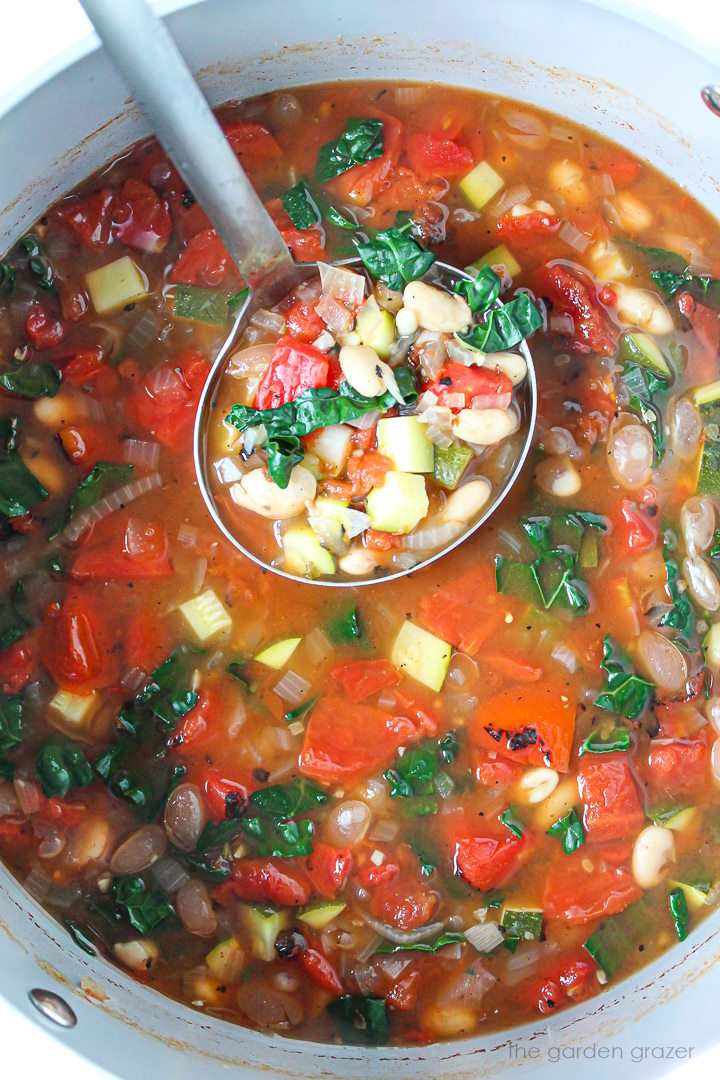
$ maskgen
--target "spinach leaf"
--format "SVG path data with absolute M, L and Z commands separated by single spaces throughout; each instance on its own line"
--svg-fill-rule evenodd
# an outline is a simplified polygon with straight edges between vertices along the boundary
M 155 887 L 148 887 L 140 875 L 114 879 L 112 886 L 112 896 L 116 910 L 122 917 L 127 919 L 133 928 L 142 936 L 146 936 L 159 929 L 175 918 L 174 909 L 160 889 Z
M 508 828 L 517 838 L 521 838 L 524 833 L 524 827 L 517 817 L 514 807 L 511 805 L 499 815 L 500 822 Z
M 345 129 L 339 137 L 324 144 L 319 150 L 315 168 L 315 177 L 318 182 L 323 183 L 336 177 L 358 164 L 362 164 L 381 156 L 383 152 L 383 123 L 378 119 L 350 117 L 347 122 Z
M 282 204 L 296 229 L 303 230 L 317 224 L 320 220 L 319 210 L 304 182 L 301 181 L 281 195 Z
M 97 950 L 94 945 L 93 940 L 88 934 L 87 930 L 75 920 L 71 919 L 65 919 L 64 923 L 69 935 L 75 943 L 80 948 L 87 954 L 91 956 L 97 955 Z
M 435 857 L 430 855 L 419 841 L 415 839 L 409 839 L 409 845 L 420 863 L 421 875 L 429 878 L 436 868 Z
M 375 950 L 373 955 L 384 954 L 393 954 L 406 951 L 414 951 L 435 953 L 444 946 L 452 944 L 466 944 L 465 934 L 454 932 L 443 932 L 432 942 L 421 942 L 414 944 L 396 944 L 384 940 Z
M 198 703 L 199 695 L 187 687 L 189 662 L 197 651 L 185 645 L 181 645 L 174 650 L 168 659 L 152 672 L 150 682 L 129 705 L 125 705 L 118 716 L 118 726 L 137 738 L 139 727 L 153 717 L 164 730 L 173 731 L 178 721 Z
M 675 297 L 680 291 L 689 293 L 694 299 L 720 312 L 720 280 L 714 279 L 707 275 L 697 275 L 692 272 L 683 256 L 660 248 L 646 247 L 634 241 L 624 240 L 626 244 L 642 253 L 650 269 L 650 278 L 667 299 Z
M 44 396 L 49 397 L 54 397 L 60 388 L 60 375 L 58 369 L 50 363 L 24 362 L 13 361 L 7 369 L 0 373 L 0 386 L 6 391 L 16 396 L 29 399 L 36 399 Z
M 228 300 L 217 291 L 196 286 L 179 284 L 174 287 L 173 312 L 176 318 L 213 325 L 224 325 L 228 320 L 230 313 Z
M 678 941 L 683 942 L 686 938 L 688 933 L 689 915 L 687 900 L 685 894 L 682 889 L 678 887 L 671 890 L 668 899 L 670 911 L 673 918 L 674 925 Z
M 440 753 L 443 761 L 449 764 L 455 760 L 459 751 L 459 742 L 455 731 L 450 731 L 440 740 Z
M 307 390 L 296 399 L 273 409 L 258 410 L 235 403 L 225 419 L 242 432 L 261 424 L 265 426 L 268 437 L 266 448 L 270 476 L 279 487 L 287 488 L 293 466 L 303 460 L 304 454 L 301 438 L 319 428 L 355 419 L 377 409 L 383 413 L 396 403 L 389 391 L 378 397 L 368 398 L 355 392 L 347 383 L 342 383 L 339 390 L 324 388 Z M 406 404 L 413 404 L 417 397 L 413 374 L 408 368 L 400 367 L 395 370 L 398 386 Z
M 406 231 L 393 227 L 377 233 L 375 239 L 365 242 L 354 240 L 358 255 L 372 277 L 384 283 L 389 289 L 402 291 L 409 282 L 423 277 L 435 261 L 435 256 L 424 247 Z
M 15 288 L 16 280 L 15 269 L 6 262 L 0 262 L 0 293 L 8 296 L 12 294 Z
M 663 552 L 667 574 L 668 588 L 673 602 L 671 609 L 662 616 L 659 623 L 660 626 L 667 626 L 677 630 L 686 639 L 691 637 L 695 629 L 696 621 L 692 604 L 686 592 L 679 589 L 680 579 L 678 563 L 667 555 L 667 548 Z
M 334 643 L 339 645 L 356 643 L 362 638 L 362 627 L 357 607 L 352 607 L 328 625 L 327 631 L 329 639 Z
M 555 606 L 579 613 L 587 611 L 588 599 L 584 583 L 574 577 L 575 559 L 569 552 L 560 549 L 541 555 L 531 563 L 526 563 L 496 554 L 495 563 L 496 585 L 498 593 L 512 596 L 547 610 Z
M 0 778 L 12 783 L 15 773 L 15 762 L 0 758 Z
M 29 623 L 17 609 L 16 603 L 6 598 L 0 598 L 0 650 L 5 649 L 21 637 L 28 627 Z
M 390 1033 L 385 1000 L 374 996 L 344 995 L 327 1006 L 328 1013 L 339 1029 L 344 1038 L 347 1042 L 378 1044 L 386 1041 Z
M 246 839 L 250 842 L 255 853 L 262 856 L 291 857 L 311 854 L 313 850 L 313 823 L 306 819 L 294 820 L 299 815 L 315 808 L 327 800 L 328 794 L 302 778 L 287 784 L 274 785 L 254 792 L 250 797 L 248 811 L 255 811 L 257 816 L 248 816 L 242 819 L 241 826 Z
M 4 754 L 11 750 L 22 742 L 23 732 L 23 702 L 21 696 L 12 696 L 0 695 L 0 754 Z
M 250 797 L 250 807 L 261 813 L 279 817 L 285 820 L 314 809 L 329 799 L 328 793 L 303 778 L 289 783 L 273 785 L 254 791 Z
M 245 688 L 249 693 L 251 689 L 245 671 L 246 661 L 235 660 L 226 665 L 225 671 L 229 674 Z
M 489 266 L 483 266 L 475 279 L 471 281 L 463 280 L 457 283 L 455 291 L 464 297 L 473 313 L 481 313 L 487 311 L 495 302 L 499 296 L 501 285 L 501 279 Z
M 557 821 L 546 830 L 546 835 L 560 838 L 562 850 L 566 854 L 571 854 L 580 848 L 585 843 L 585 833 L 582 823 L 574 807 L 569 813 Z
M 608 531 L 605 519 L 589 512 L 581 511 L 556 511 L 550 516 L 531 516 L 520 520 L 521 528 L 534 548 L 541 554 L 546 554 L 565 547 L 575 556 L 579 555 L 585 533 L 588 528 L 597 530 L 604 533 Z
M 457 740 L 452 732 L 441 741 L 423 740 L 398 757 L 394 767 L 387 769 L 382 776 L 390 783 L 390 796 L 408 800 L 402 810 L 409 816 L 420 817 L 436 813 L 438 808 L 436 795 L 443 799 L 448 798 L 456 789 L 456 781 L 441 767 L 453 761 L 458 749 Z
M 0 420 L 0 512 L 9 518 L 19 517 L 27 515 L 38 501 L 47 498 L 48 493 L 23 462 L 18 451 L 20 431 L 20 421 L 18 417 L 5 417 Z
M 630 667 L 625 658 L 614 646 L 609 635 L 605 635 L 603 645 L 603 656 L 602 665 L 607 675 L 604 685 L 596 701 L 597 706 L 622 715 L 629 719 L 635 718 L 649 702 L 654 692 L 654 685 L 636 674 Z
M 41 288 L 52 293 L 57 294 L 54 275 L 52 267 L 44 252 L 43 248 L 34 234 L 28 234 L 19 241 L 19 249 L 27 258 L 28 269 Z
M 210 821 L 205 824 L 196 846 L 196 852 L 203 855 L 210 851 L 214 851 L 223 848 L 237 837 L 240 830 L 240 823 L 238 818 L 228 818 L 216 824 Z
M 317 694 L 298 705 L 298 706 L 284 714 L 284 719 L 289 723 L 299 719 L 312 709 L 319 699 L 321 695 Z
M 53 539 L 59 535 L 79 511 L 86 509 L 93 505 L 109 492 L 123 485 L 129 481 L 133 473 L 133 464 L 115 464 L 100 460 L 80 483 L 71 497 L 66 511 L 62 518 L 54 525 L 49 534 L 49 539 Z
M 467 333 L 460 333 L 455 336 L 464 344 L 475 350 L 485 353 L 504 351 L 513 348 L 542 326 L 543 322 L 541 314 L 527 293 L 521 293 L 501 307 L 490 310 L 485 321 L 475 324 Z
M 46 799 L 64 795 L 71 789 L 89 785 L 95 778 L 93 770 L 83 752 L 76 744 L 67 739 L 55 736 L 42 745 L 36 754 L 36 771 Z
M 654 396 L 657 392 L 668 390 L 667 380 L 661 378 L 648 369 L 630 362 L 626 362 L 619 380 L 629 395 L 628 408 L 634 412 L 651 431 L 655 446 L 657 462 L 661 460 L 664 452 L 665 444 L 664 425 L 662 413 L 655 403 Z
M 622 726 L 616 726 L 604 734 L 599 731 L 593 731 L 585 740 L 579 749 L 579 757 L 586 753 L 597 754 L 628 751 L 630 747 L 630 737 L 628 729 Z

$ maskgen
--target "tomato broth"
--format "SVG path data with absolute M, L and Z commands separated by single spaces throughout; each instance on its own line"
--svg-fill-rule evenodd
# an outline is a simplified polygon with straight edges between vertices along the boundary
M 369 291 L 395 328 L 404 290 L 436 257 L 533 304 L 542 325 L 528 328 L 539 380 L 539 416 L 534 448 L 514 491 L 488 524 L 446 558 L 397 582 L 331 591 L 263 572 L 219 536 L 196 489 L 191 432 L 201 388 L 245 286 L 200 207 L 155 142 L 142 142 L 50 209 L 0 264 L 0 531 L 3 547 L 0 617 L 0 854 L 25 887 L 68 930 L 67 948 L 100 953 L 149 985 L 203 1012 L 257 1028 L 325 1042 L 420 1044 L 507 1027 L 595 995 L 683 939 L 716 904 L 720 843 L 720 705 L 713 688 L 720 661 L 719 429 L 720 253 L 718 224 L 683 191 L 627 151 L 559 116 L 469 90 L 397 83 L 345 83 L 272 93 L 218 111 L 228 138 L 298 260 L 339 259 L 371 248 Z M 241 348 L 264 347 L 261 379 L 280 338 L 315 346 L 324 357 L 309 386 L 293 374 L 280 380 L 287 402 L 322 387 L 339 345 L 314 296 L 299 294 L 245 330 Z M 376 429 L 355 427 L 350 451 L 380 489 Z M 245 539 L 270 559 L 283 535 L 271 519 L 244 519 Z M 357 541 L 357 551 L 397 554 L 396 528 Z M 465 372 L 499 371 L 490 348 L 464 360 Z M 403 358 L 419 396 L 417 341 Z M 440 341 L 440 371 L 447 371 L 455 338 Z M 301 434 L 294 449 L 312 455 L 312 435 Z M 267 444 L 255 457 L 270 478 Z

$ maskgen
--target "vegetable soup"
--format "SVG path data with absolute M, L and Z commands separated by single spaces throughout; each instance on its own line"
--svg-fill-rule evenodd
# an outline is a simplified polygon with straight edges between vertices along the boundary
M 0 264 L 0 534 L 3 546 L 0 624 L 0 852 L 7 865 L 67 931 L 67 949 L 99 954 L 195 1009 L 263 1030 L 328 1042 L 419 1044 L 507 1027 L 597 994 L 685 937 L 716 904 L 720 859 L 720 701 L 713 689 L 720 662 L 720 235 L 717 224 L 681 190 L 633 155 L 558 116 L 466 90 L 396 83 L 347 83 L 277 92 L 219 111 L 226 134 L 298 261 L 358 258 L 350 279 L 326 274 L 247 326 L 213 421 L 219 489 L 246 485 L 234 521 L 263 558 L 287 560 L 287 533 L 301 529 L 292 574 L 353 574 L 339 562 L 352 556 L 386 572 L 408 554 L 413 531 L 457 520 L 446 508 L 474 483 L 500 483 L 515 437 L 507 424 L 494 444 L 462 433 L 508 412 L 524 375 L 514 348 L 528 334 L 539 378 L 539 418 L 533 451 L 514 490 L 485 527 L 447 557 L 396 582 L 332 591 L 264 572 L 217 533 L 196 486 L 192 456 L 193 418 L 209 368 L 245 289 L 203 211 L 154 141 L 134 147 L 46 214 Z M 431 299 L 463 320 L 426 324 L 434 260 L 469 269 L 465 290 Z M 292 518 L 271 512 L 298 472 L 305 487 Z M 360 346 L 378 358 L 359 375 Z M 268 515 L 247 506 L 271 491 Z M 507 304 L 504 317 L 489 310 L 496 294 Z

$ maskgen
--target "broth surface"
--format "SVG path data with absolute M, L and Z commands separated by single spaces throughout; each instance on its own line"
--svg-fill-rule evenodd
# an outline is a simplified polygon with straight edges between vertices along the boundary
M 537 444 L 513 493 L 489 524 L 447 558 L 398 582 L 355 590 L 325 590 L 264 573 L 218 536 L 196 488 L 191 449 L 194 412 L 209 364 L 226 333 L 227 302 L 243 288 L 203 212 L 154 142 L 139 144 L 54 207 L 0 267 L 0 529 L 3 547 L 0 613 L 0 854 L 22 883 L 69 930 L 68 947 L 98 951 L 154 987 L 202 1010 L 243 1024 L 321 1041 L 423 1043 L 500 1029 L 598 993 L 681 940 L 716 904 L 720 841 L 717 672 L 720 667 L 718 494 L 720 247 L 718 224 L 670 180 L 600 136 L 526 105 L 441 86 L 351 83 L 281 91 L 219 110 L 230 141 L 299 260 L 352 255 L 355 230 L 370 240 L 410 211 L 416 242 L 453 266 L 488 260 L 509 286 L 530 289 L 547 320 L 530 341 L 540 384 Z M 280 197 L 314 171 L 320 148 L 339 137 L 351 117 L 381 120 L 384 151 L 320 186 L 329 205 L 356 229 L 322 220 L 302 229 L 293 226 Z M 500 177 L 500 187 L 478 206 L 458 184 L 483 161 Z M 215 323 L 181 316 L 176 311 L 180 286 L 208 290 Z M 252 326 L 243 344 L 268 341 L 267 331 Z

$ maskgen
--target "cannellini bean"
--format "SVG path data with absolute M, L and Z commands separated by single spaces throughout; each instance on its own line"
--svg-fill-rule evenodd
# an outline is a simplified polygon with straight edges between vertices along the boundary
M 395 319 L 396 331 L 399 336 L 411 336 L 418 330 L 418 322 L 414 312 L 410 309 L 402 306 L 397 313 Z
M 649 889 L 659 884 L 669 862 L 674 861 L 675 855 L 674 836 L 671 830 L 655 825 L 649 825 L 641 831 L 635 842 L 631 862 L 631 869 L 636 882 L 642 889 Z
M 647 483 L 650 478 L 654 452 L 653 440 L 651 434 L 645 427 L 638 424 L 630 424 L 611 432 L 608 442 L 608 462 L 611 473 L 620 484 L 631 489 L 639 487 Z
M 637 326 L 653 334 L 664 335 L 671 333 L 674 328 L 673 317 L 656 294 L 650 291 L 613 282 L 612 286 L 617 298 L 617 317 L 622 325 Z
M 561 195 L 569 201 L 578 205 L 587 201 L 589 194 L 589 189 L 585 179 L 585 172 L 582 166 L 577 162 L 573 162 L 567 159 L 562 159 L 553 163 L 548 170 L 548 179 L 552 187 Z
M 135 830 L 115 851 L 110 861 L 110 868 L 114 874 L 132 874 L 137 873 L 149 867 L 163 855 L 167 848 L 167 838 L 164 830 L 158 825 L 144 825 Z
M 670 443 L 672 451 L 680 460 L 689 462 L 695 459 L 699 451 L 701 438 L 703 430 L 703 422 L 699 412 L 693 402 L 686 398 L 681 398 L 675 404 L 671 412 L 669 424 Z
M 38 421 L 46 426 L 58 429 L 63 425 L 77 419 L 81 414 L 81 410 L 77 401 L 61 391 L 54 398 L 43 397 L 36 400 L 33 406 L 33 411 Z
M 452 423 L 453 433 L 457 438 L 475 445 L 486 446 L 493 445 L 512 434 L 517 428 L 517 418 L 511 411 L 494 408 L 480 410 L 462 409 L 454 419 Z
M 639 233 L 649 228 L 653 221 L 653 216 L 647 204 L 629 192 L 624 191 L 617 194 L 612 202 L 620 224 L 625 231 L 632 233 Z
M 66 474 L 60 462 L 53 460 L 48 454 L 40 453 L 30 453 L 24 448 L 20 455 L 24 463 L 36 478 L 51 495 L 61 494 L 67 486 Z
M 193 783 L 182 783 L 172 792 L 166 803 L 164 815 L 164 826 L 170 842 L 181 851 L 193 851 L 204 827 L 206 818 L 205 805 L 199 788 Z
M 596 276 L 602 280 L 622 281 L 632 276 L 633 269 L 617 246 L 610 241 L 600 241 L 589 250 L 589 256 Z
M 377 565 L 377 561 L 371 553 L 362 548 L 357 548 L 339 560 L 338 565 L 341 570 L 346 573 L 355 576 L 365 576 L 371 574 Z
M 288 486 L 283 490 L 266 477 L 263 468 L 258 468 L 246 473 L 241 482 L 231 485 L 230 494 L 235 503 L 264 517 L 277 520 L 285 520 L 295 517 L 305 509 L 306 503 L 314 499 L 317 488 L 315 477 L 307 469 L 297 464 L 292 470 Z
M 565 456 L 559 456 L 544 459 L 538 463 L 535 473 L 535 480 L 539 487 L 548 493 L 560 498 L 567 498 L 576 495 L 580 490 L 582 486 L 580 474 L 573 464 Z
M 423 1011 L 423 1026 L 439 1036 L 448 1038 L 472 1031 L 477 1025 L 478 1019 L 474 1010 L 465 1006 L 456 1005 L 443 1007 L 437 1006 L 430 1006 Z
M 470 481 L 458 488 L 449 495 L 444 509 L 440 517 L 442 521 L 468 522 L 478 514 L 489 498 L 491 493 L 491 484 L 483 478 L 478 478 Z
M 494 368 L 507 376 L 514 386 L 520 385 L 527 375 L 527 365 L 523 357 L 519 354 L 508 352 L 499 352 L 492 355 L 488 361 L 484 365 L 489 368 Z
M 77 867 L 82 867 L 89 863 L 103 859 L 107 852 L 111 840 L 109 823 L 104 818 L 94 817 L 77 825 L 72 831 L 69 847 L 69 859 Z
M 381 395 L 385 389 L 378 354 L 369 346 L 361 344 L 343 344 L 339 354 L 339 362 L 344 376 L 348 383 L 359 393 L 368 397 L 375 397 Z
M 325 835 L 329 843 L 338 847 L 354 846 L 363 840 L 369 828 L 372 816 L 369 807 L 362 800 L 354 799 L 345 801 L 331 811 L 325 822 L 324 829 Z
M 716 733 L 720 734 L 720 697 L 712 697 L 706 700 L 704 707 L 704 711 L 705 715 L 713 729 Z
M 217 920 L 214 913 L 212 900 L 205 884 L 189 877 L 180 887 L 175 898 L 175 905 L 178 916 L 188 932 L 201 937 L 208 937 L 215 932 L 217 925 Z
M 688 677 L 687 662 L 684 654 L 670 641 L 657 630 L 644 630 L 637 639 L 637 662 L 639 669 L 661 688 L 671 691 L 681 690 L 685 686 Z
M 683 575 L 687 583 L 689 592 L 697 604 L 702 608 L 708 611 L 715 611 L 720 610 L 720 584 L 714 572 L 707 562 L 698 556 L 686 558 L 683 563 Z
M 554 426 L 543 433 L 542 441 L 545 452 L 552 455 L 566 455 L 577 454 L 579 449 L 571 432 L 567 429 L 560 426 Z
M 526 769 L 516 786 L 516 798 L 525 804 L 532 805 L 545 801 L 556 789 L 559 782 L 559 774 L 554 770 L 544 767 L 534 767 Z
M 716 518 L 714 505 L 706 498 L 692 495 L 683 505 L 680 516 L 680 520 L 684 541 L 690 555 L 693 556 L 699 552 L 707 550 L 712 542 L 715 530 Z
M 579 792 L 576 778 L 568 778 L 560 783 L 543 801 L 538 804 L 534 816 L 534 823 L 536 828 L 545 832 L 554 822 L 567 815 L 571 809 L 579 803 Z
M 460 295 L 452 295 L 444 290 L 420 281 L 412 281 L 406 287 L 403 294 L 403 306 L 412 312 L 416 319 L 419 327 L 432 332 L 445 333 L 453 333 L 467 330 L 472 323 L 472 313 L 466 301 Z
M 126 942 L 120 942 L 113 945 L 113 952 L 116 958 L 126 967 L 133 971 L 146 972 L 156 965 L 159 958 L 159 951 L 155 943 L 150 939 L 137 939 Z

